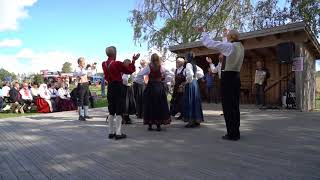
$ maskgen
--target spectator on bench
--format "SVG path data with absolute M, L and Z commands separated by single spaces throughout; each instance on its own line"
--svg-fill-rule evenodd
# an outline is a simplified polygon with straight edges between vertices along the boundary
M 46 113 L 53 112 L 52 105 L 50 99 L 51 99 L 50 96 L 49 91 L 46 84 L 41 84 L 39 88 L 39 96 L 36 101 L 37 108 L 37 112 L 42 113 Z
M 31 105 L 33 101 L 33 97 L 31 91 L 30 91 L 28 83 L 24 82 L 23 85 L 23 87 L 19 92 L 22 98 L 23 104 L 23 110 L 26 111 L 30 111 L 31 109 Z
M 14 86 L 9 92 L 10 100 L 12 104 L 11 103 L 11 108 L 12 112 L 20 113 L 24 113 L 24 109 L 23 111 L 24 106 L 23 101 L 21 95 L 19 91 L 20 90 L 20 86 L 18 82 L 16 82 L 15 81 Z
M 58 95 L 58 99 L 57 103 L 58 111 L 70 111 L 75 110 L 77 109 L 77 105 L 76 107 L 71 99 L 70 93 L 66 84 L 65 83 L 61 83 L 59 84 Z

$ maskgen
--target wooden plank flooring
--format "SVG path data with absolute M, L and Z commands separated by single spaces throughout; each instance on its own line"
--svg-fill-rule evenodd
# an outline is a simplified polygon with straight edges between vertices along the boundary
M 91 109 L 91 114 L 95 117 L 87 122 L 76 121 L 78 115 L 74 112 L 57 113 L 7 119 L 0 119 L 0 179 L 20 180 L 37 179 L 106 179 L 119 180 L 128 179 L 139 180 L 150 179 L 154 180 L 163 179 L 184 179 L 189 180 L 210 179 L 295 179 L 320 179 L 320 113 L 305 113 L 294 111 L 264 111 L 242 107 L 241 124 L 241 140 L 236 142 L 222 141 L 221 136 L 225 134 L 224 118 L 220 116 L 220 105 L 210 105 L 204 104 L 205 121 L 200 128 L 192 129 L 185 129 L 182 121 L 175 120 L 161 132 L 149 132 L 140 120 L 134 119 L 134 125 L 124 125 L 124 131 L 128 134 L 128 139 L 117 141 L 107 139 L 107 126 L 105 122 L 106 113 L 104 109 Z

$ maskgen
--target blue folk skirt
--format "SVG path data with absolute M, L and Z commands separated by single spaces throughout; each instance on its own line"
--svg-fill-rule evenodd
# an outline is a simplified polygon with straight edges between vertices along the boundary
M 184 99 L 183 117 L 185 122 L 195 122 L 199 123 L 203 121 L 203 114 L 201 100 L 200 92 L 197 80 L 193 79 L 191 83 L 186 84 L 185 88 Z

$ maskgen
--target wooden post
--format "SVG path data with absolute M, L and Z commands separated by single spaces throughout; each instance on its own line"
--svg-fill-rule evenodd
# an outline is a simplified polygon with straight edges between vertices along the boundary
M 304 99 L 304 95 L 303 91 L 304 87 L 304 83 L 303 71 L 296 71 L 295 74 L 295 78 L 296 98 L 297 108 L 301 110 L 301 111 L 305 111 L 305 107 L 303 105 Z M 301 43 L 295 43 L 295 57 L 304 57 L 305 55 L 304 56 L 303 44 Z M 304 72 L 305 70 L 305 66 L 303 68 Z M 305 62 L 304 60 L 303 65 L 305 65 Z

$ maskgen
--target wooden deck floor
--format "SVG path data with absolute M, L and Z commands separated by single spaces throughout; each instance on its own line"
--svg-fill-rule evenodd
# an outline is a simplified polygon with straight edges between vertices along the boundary
M 77 114 L 73 112 L 46 114 L 35 116 L 0 120 L 0 179 L 20 179 L 24 180 L 33 179 L 133 179 L 141 180 L 146 179 L 166 179 L 170 180 L 179 179 L 197 180 L 202 179 L 257 179 L 261 180 L 266 179 L 320 179 L 320 113 L 304 113 L 293 111 L 265 111 L 242 109 L 241 122 L 242 139 L 237 142 L 222 141 L 221 136 L 225 134 L 224 120 L 220 115 L 219 106 L 204 106 L 206 121 L 199 129 L 187 129 L 183 127 L 184 123 L 176 120 L 162 132 L 148 132 L 140 119 L 133 124 L 124 126 L 124 130 L 128 135 L 128 139 L 117 141 L 107 139 L 107 127 L 105 121 L 105 109 L 90 110 L 95 119 L 84 122 L 77 121 Z

